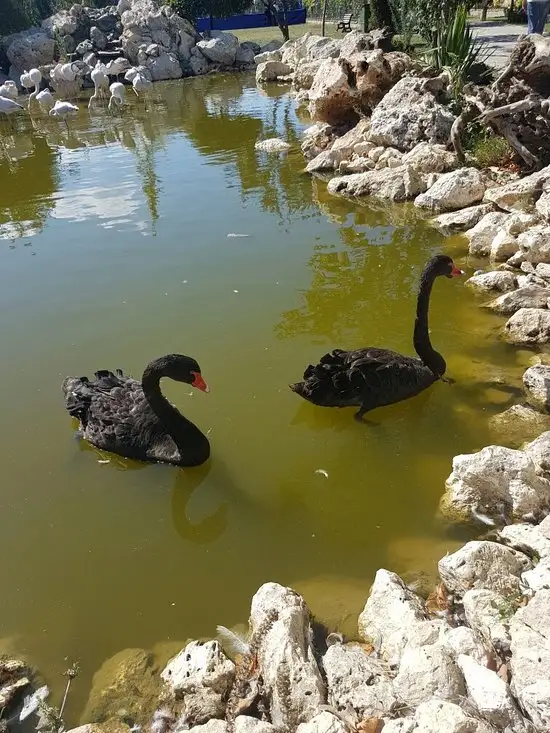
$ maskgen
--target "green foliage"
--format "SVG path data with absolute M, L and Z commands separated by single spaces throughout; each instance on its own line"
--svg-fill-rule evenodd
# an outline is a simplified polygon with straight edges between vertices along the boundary
M 508 164 L 513 160 L 514 152 L 506 140 L 478 123 L 474 122 L 467 126 L 465 138 L 465 149 L 470 153 L 474 160 L 476 166 L 482 169 L 494 166 L 501 167 Z
M 389 28 L 393 35 L 395 31 L 394 16 L 389 0 L 369 0 L 369 3 L 371 11 L 371 26 L 374 28 L 381 28 L 385 27 Z
M 451 76 L 451 82 L 454 99 L 458 98 L 465 82 L 471 80 L 474 70 L 478 70 L 479 64 L 484 62 L 489 55 L 486 44 L 475 39 L 472 30 L 467 22 L 468 12 L 466 5 L 462 5 L 457 8 L 453 20 L 448 23 L 440 23 L 436 30 L 434 47 L 427 54 L 430 63 L 438 71 L 447 69 Z
M 199 17 L 207 17 L 224 18 L 245 12 L 250 7 L 250 0 L 168 0 L 168 4 L 181 16 L 193 22 Z

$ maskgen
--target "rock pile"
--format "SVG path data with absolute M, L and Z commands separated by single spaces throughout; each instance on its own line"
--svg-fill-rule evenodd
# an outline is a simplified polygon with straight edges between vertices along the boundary
M 550 520 L 539 523 L 507 526 L 491 541 L 473 541 L 438 562 L 442 582 L 427 599 L 416 595 L 395 573 L 379 569 L 358 622 L 357 640 L 346 640 L 337 632 L 314 635 L 311 615 L 304 599 L 292 589 L 266 582 L 252 599 L 249 638 L 237 638 L 224 629 L 222 642 L 232 649 L 230 660 L 219 641 L 191 641 L 161 672 L 162 683 L 148 709 L 134 706 L 131 677 L 125 694 L 124 667 L 107 662 L 119 695 L 125 696 L 124 715 L 133 710 L 132 722 L 156 730 L 188 730 L 204 733 L 257 732 L 346 733 L 350 730 L 392 733 L 485 733 L 544 733 L 550 728 Z M 127 733 L 130 725 L 119 717 L 114 705 L 94 708 L 99 724 L 86 725 L 86 733 L 103 733 L 107 728 Z M 93 690 L 92 697 L 101 702 L 100 690 Z
M 3 38 L 2 45 L 10 64 L 9 77 L 18 82 L 22 72 L 34 67 L 40 68 L 46 81 L 56 58 L 67 54 L 70 60 L 83 60 L 91 70 L 98 61 L 120 65 L 122 59 L 128 66 L 140 66 L 152 80 L 175 79 L 185 76 L 199 75 L 219 70 L 254 68 L 254 56 L 262 52 L 270 52 L 281 44 L 275 41 L 263 48 L 252 42 L 239 43 L 237 37 L 230 33 L 213 31 L 208 39 L 204 39 L 196 31 L 192 24 L 175 13 L 167 6 L 160 7 L 152 0 L 119 0 L 119 4 L 100 8 L 93 8 L 76 4 L 68 10 L 63 10 L 43 21 L 41 28 L 36 28 Z

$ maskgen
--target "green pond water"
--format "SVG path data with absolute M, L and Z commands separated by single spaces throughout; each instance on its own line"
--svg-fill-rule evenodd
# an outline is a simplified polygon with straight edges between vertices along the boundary
M 82 99 L 80 115 L 66 126 L 42 115 L 20 117 L 0 130 L 0 408 L 0 537 L 2 542 L 0 636 L 42 668 L 58 699 L 68 661 L 79 660 L 82 671 L 71 692 L 69 718 L 78 719 L 89 692 L 92 675 L 107 658 L 122 649 L 215 634 L 215 626 L 246 622 L 252 594 L 263 581 L 275 580 L 303 592 L 315 613 L 332 625 L 352 630 L 377 568 L 434 575 L 437 560 L 466 536 L 443 525 L 436 512 L 454 454 L 473 451 L 494 440 L 487 419 L 508 406 L 513 397 L 490 382 L 517 383 L 529 355 L 506 346 L 496 336 L 503 320 L 487 313 L 462 281 L 439 279 L 434 287 L 430 324 L 434 345 L 445 355 L 455 385 L 438 384 L 413 400 L 371 413 L 375 427 L 356 424 L 352 411 L 309 406 L 288 389 L 308 363 L 334 347 L 387 346 L 410 354 L 416 290 L 423 263 L 434 253 L 446 251 L 471 275 L 478 263 L 468 261 L 463 240 L 446 239 L 422 222 L 414 208 L 361 205 L 328 196 L 325 183 L 306 176 L 299 141 L 305 125 L 283 87 L 262 93 L 247 76 L 220 76 L 155 85 L 146 105 L 132 96 L 121 114 L 109 115 L 101 105 L 90 116 Z M 189 470 L 124 462 L 77 442 L 59 390 L 62 377 L 121 367 L 137 377 L 150 359 L 172 351 L 195 356 L 212 391 L 206 395 L 169 381 L 163 386 L 170 399 L 210 436 L 213 457 L 206 466 Z M 257 139 L 279 134 L 293 144 L 288 156 L 269 156 L 253 150 Z

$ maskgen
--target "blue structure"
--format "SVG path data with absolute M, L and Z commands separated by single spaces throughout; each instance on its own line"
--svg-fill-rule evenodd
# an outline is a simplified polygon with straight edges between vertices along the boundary
M 199 18 L 196 23 L 197 31 L 202 32 L 213 30 L 227 31 L 250 28 L 269 27 L 277 27 L 276 19 L 271 14 L 265 13 L 251 13 L 249 14 L 236 15 L 228 18 Z M 298 7 L 291 10 L 287 10 L 285 14 L 288 25 L 302 24 L 306 22 L 307 10 L 305 7 Z

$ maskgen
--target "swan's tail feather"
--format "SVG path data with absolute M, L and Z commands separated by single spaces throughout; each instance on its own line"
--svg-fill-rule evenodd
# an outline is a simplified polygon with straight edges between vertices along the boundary
M 222 625 L 218 625 L 216 629 L 224 650 L 228 656 L 233 657 L 237 655 L 246 655 L 250 653 L 250 647 L 247 639 Z

